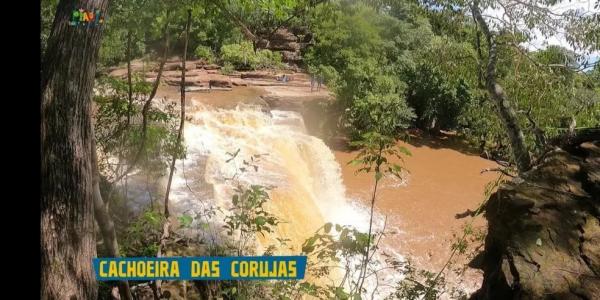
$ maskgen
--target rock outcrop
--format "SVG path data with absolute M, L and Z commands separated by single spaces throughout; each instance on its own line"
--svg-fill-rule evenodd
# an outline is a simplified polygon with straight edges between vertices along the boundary
M 211 79 L 209 82 L 209 86 L 211 87 L 228 88 L 232 88 L 232 84 L 231 81 L 224 79 L 226 80 L 220 79 Z
M 191 99 L 197 96 L 210 105 L 227 106 L 223 103 L 233 103 L 245 97 L 244 90 L 258 90 L 257 99 L 251 101 L 263 103 L 271 109 L 280 109 L 297 111 L 303 114 L 317 115 L 321 116 L 322 107 L 311 107 L 312 103 L 327 103 L 336 99 L 324 84 L 319 88 L 311 85 L 310 75 L 302 72 L 295 72 L 288 70 L 263 70 L 235 72 L 226 75 L 222 73 L 218 66 L 206 65 L 198 61 L 186 61 L 186 68 L 190 68 L 186 72 L 185 89 Z M 180 62 L 169 62 L 169 70 L 163 70 L 157 96 L 178 100 L 180 96 L 181 70 L 173 70 L 176 65 L 182 66 Z M 158 64 L 154 63 L 149 67 L 144 68 L 142 64 L 135 64 L 133 70 L 136 75 L 142 75 L 145 81 L 151 83 L 155 82 L 158 75 L 156 71 L 152 71 Z M 108 75 L 123 79 L 127 78 L 127 69 L 122 67 L 109 70 Z M 211 97 L 210 91 L 233 91 L 230 100 L 223 101 L 219 96 Z M 307 122 L 307 127 L 311 128 L 317 126 L 317 123 L 323 121 L 321 117 L 316 117 Z M 218 99 L 219 103 L 214 102 L 211 98 Z M 198 96 L 200 93 L 205 94 L 201 97 Z M 196 65 L 196 68 L 188 67 Z M 238 90 L 241 94 L 236 93 Z
M 269 39 L 260 41 L 257 45 L 259 48 L 272 50 L 273 51 L 280 52 L 282 56 L 282 60 L 287 63 L 296 65 L 302 62 L 302 52 L 310 43 L 313 37 L 307 28 L 279 28 L 271 35 Z
M 496 193 L 491 196 L 486 206 L 485 216 L 488 221 L 488 233 L 480 266 L 484 272 L 484 280 L 481 288 L 471 299 L 600 299 L 600 138 L 595 138 L 577 142 L 568 147 L 558 148 L 549 152 L 540 164 L 522 176 L 500 187 Z

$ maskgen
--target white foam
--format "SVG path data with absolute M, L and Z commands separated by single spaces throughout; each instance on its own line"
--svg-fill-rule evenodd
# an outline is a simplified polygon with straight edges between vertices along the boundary
M 302 194 L 294 201 L 304 201 L 307 207 L 316 207 L 321 220 L 305 220 L 293 219 L 288 222 L 331 222 L 337 224 L 352 226 L 363 232 L 367 232 L 369 223 L 368 209 L 346 197 L 346 191 L 342 181 L 341 169 L 330 149 L 319 139 L 307 134 L 302 116 L 296 112 L 276 110 L 266 113 L 255 107 L 238 107 L 233 110 L 210 109 L 202 106 L 199 111 L 191 113 L 192 121 L 185 124 L 185 142 L 187 149 L 187 156 L 185 160 L 176 162 L 177 170 L 174 175 L 170 203 L 172 211 L 181 214 L 201 213 L 210 206 L 228 209 L 234 186 L 232 181 L 224 178 L 236 177 L 241 183 L 274 186 L 281 191 L 288 191 L 291 195 Z M 239 168 L 244 167 L 243 160 L 250 160 L 251 155 L 261 155 L 257 173 L 251 166 L 246 166 L 247 172 L 240 173 Z M 211 226 L 211 230 L 191 234 L 209 235 L 218 233 L 221 225 L 217 222 Z M 379 230 L 383 227 L 383 218 L 377 216 L 375 220 L 374 231 Z M 235 153 L 239 148 L 239 155 L 228 164 L 229 153 Z M 387 253 L 395 253 L 400 260 L 400 255 L 392 249 L 386 249 Z M 396 278 L 398 274 L 386 274 L 390 278 Z M 218 220 L 223 215 L 217 215 L 212 221 Z M 293 211 L 290 218 L 294 218 Z

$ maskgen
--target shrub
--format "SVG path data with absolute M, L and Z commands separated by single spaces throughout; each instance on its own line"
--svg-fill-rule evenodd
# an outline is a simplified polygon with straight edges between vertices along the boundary
M 324 83 L 328 84 L 328 86 L 330 86 L 335 89 L 338 83 L 338 80 L 340 80 L 340 76 L 336 69 L 334 67 L 327 65 L 319 65 L 315 67 L 309 67 L 309 71 L 310 73 L 315 75 L 316 76 L 322 76 Z
M 244 42 L 237 44 L 233 44 L 223 45 L 221 48 L 221 58 L 224 63 L 229 63 L 237 69 L 247 69 L 252 68 L 252 66 L 255 62 L 256 57 L 253 48 L 252 44 L 249 42 Z
M 208 47 L 203 45 L 199 45 L 195 50 L 194 55 L 195 53 L 196 58 L 205 60 L 206 62 L 210 63 L 214 63 L 215 61 L 215 56 L 212 50 Z
M 221 49 L 221 59 L 224 64 L 230 64 L 236 69 L 253 69 L 274 68 L 278 68 L 282 67 L 282 59 L 281 54 L 267 49 L 259 50 L 255 52 L 251 43 L 247 42 L 241 42 L 243 43 L 224 45 Z
M 471 100 L 471 94 L 469 86 L 464 80 L 460 79 L 454 82 L 438 69 L 428 64 L 420 64 L 413 70 L 407 71 L 407 87 L 406 95 L 409 105 L 414 109 L 417 116 L 417 127 L 425 128 L 454 129 L 458 124 L 458 119 L 465 107 Z
M 255 57 L 254 62 L 253 69 L 274 68 L 281 68 L 282 64 L 282 58 L 281 54 L 267 49 L 257 51 Z
M 346 110 L 346 117 L 351 136 L 353 140 L 360 139 L 363 134 L 367 132 L 376 132 L 383 135 L 390 136 L 396 135 L 400 130 L 408 128 L 415 116 L 413 109 L 409 107 L 405 99 L 402 95 L 407 86 L 404 83 L 396 80 L 393 76 L 379 75 L 372 78 L 372 83 L 369 91 L 360 91 L 361 96 L 354 96 L 354 99 Z
M 353 140 L 359 139 L 362 134 L 372 131 L 385 135 L 393 136 L 401 130 L 409 127 L 411 121 L 414 117 L 413 110 L 407 104 L 404 98 L 396 94 L 388 93 L 384 94 L 370 94 L 363 98 L 356 99 L 347 111 L 347 118 L 349 122 L 351 136 Z
M 100 172 L 108 177 L 117 176 L 117 171 L 109 162 L 109 157 L 120 157 L 129 162 L 134 162 L 142 146 L 144 153 L 137 162 L 144 171 L 157 176 L 163 175 L 173 154 L 180 158 L 185 150 L 182 144 L 177 144 L 178 115 L 175 110 L 175 103 L 168 103 L 163 108 L 151 107 L 147 113 L 148 124 L 146 130 L 145 141 L 142 126 L 131 126 L 135 120 L 143 119 L 143 106 L 153 87 L 141 77 L 135 74 L 132 79 L 132 101 L 130 107 L 128 99 L 128 86 L 127 81 L 117 78 L 105 76 L 98 79 L 96 87 L 98 94 L 94 98 L 97 109 L 94 115 L 96 121 L 94 125 L 94 131 L 98 150 L 103 154 L 99 158 Z M 131 123 L 128 126 L 128 115 Z
M 221 69 L 221 73 L 224 75 L 228 75 L 232 74 L 235 69 L 235 68 L 231 63 L 227 62 L 226 61 Z
M 156 256 L 160 243 L 160 239 L 162 232 L 162 216 L 159 212 L 149 209 L 143 212 L 132 221 L 128 225 L 123 234 L 121 234 L 120 249 L 121 254 L 126 257 L 143 256 L 151 257 Z

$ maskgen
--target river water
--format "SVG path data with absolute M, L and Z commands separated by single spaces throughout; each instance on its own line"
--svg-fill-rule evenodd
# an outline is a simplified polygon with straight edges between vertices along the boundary
M 451 253 L 451 247 L 463 233 L 464 224 L 471 223 L 475 232 L 485 233 L 486 227 L 485 219 L 480 216 L 472 220 L 471 216 L 462 217 L 471 211 L 475 211 L 484 199 L 486 185 L 498 178 L 498 174 L 491 172 L 480 173 L 485 169 L 499 167 L 496 163 L 482 158 L 475 154 L 463 140 L 453 135 L 446 135 L 439 137 L 424 137 L 420 134 L 410 138 L 408 142 L 399 142 L 398 146 L 406 148 L 412 156 L 404 156 L 403 162 L 392 157 L 393 162 L 403 165 L 406 170 L 403 182 L 385 181 L 378 194 L 376 205 L 377 211 L 383 216 L 387 216 L 389 226 L 399 229 L 396 234 L 388 236 L 384 243 L 388 247 L 397 248 L 402 255 L 411 259 L 418 267 L 436 272 L 445 264 Z M 356 174 L 355 167 L 347 164 L 355 157 L 356 152 L 337 150 L 334 155 L 342 167 L 342 176 L 348 197 L 366 204 L 370 196 L 371 187 L 373 183 L 372 175 Z M 479 270 L 471 269 L 461 270 L 471 257 L 465 255 L 457 257 L 450 269 L 460 269 L 460 274 L 450 271 L 446 275 L 448 281 L 468 293 L 476 291 L 481 285 L 482 275 Z M 481 241 L 475 241 L 471 235 L 470 250 L 483 246 Z

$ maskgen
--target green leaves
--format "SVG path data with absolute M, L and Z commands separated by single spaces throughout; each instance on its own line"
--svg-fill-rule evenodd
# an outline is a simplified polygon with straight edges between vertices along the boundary
M 138 75 L 134 75 L 132 79 L 132 93 L 131 102 L 129 102 L 129 86 L 126 80 L 114 77 L 104 76 L 99 78 L 95 87 L 98 92 L 94 99 L 97 106 L 95 113 L 94 131 L 97 146 L 104 154 L 101 159 L 109 157 L 121 157 L 126 160 L 134 160 L 140 148 L 142 141 L 142 127 L 139 123 L 144 104 L 151 90 L 151 85 Z M 159 176 L 164 173 L 167 162 L 174 153 L 179 158 L 185 156 L 185 148 L 183 144 L 177 144 L 177 119 L 173 104 L 169 104 L 162 108 L 151 107 L 147 114 L 148 124 L 146 132 L 146 140 L 144 145 L 143 154 L 138 165 L 151 176 Z M 107 163 L 100 161 L 101 171 L 110 174 L 115 171 L 109 168 Z
M 147 256 L 151 257 L 156 255 L 162 232 L 162 224 L 163 218 L 161 213 L 153 210 L 146 210 L 131 220 L 125 229 L 125 233 L 120 235 L 121 239 L 119 241 L 120 251 L 123 256 Z
M 252 185 L 247 188 L 240 187 L 236 188 L 236 193 L 232 197 L 232 202 L 233 206 L 230 210 L 231 214 L 225 217 L 223 227 L 228 235 L 232 236 L 235 232 L 240 231 L 244 234 L 262 234 L 271 232 L 280 222 L 278 218 L 264 210 L 264 204 L 270 199 L 265 187 L 258 185 Z
M 192 223 L 193 219 L 191 216 L 187 215 L 182 215 L 178 217 L 178 221 L 179 221 L 181 227 L 185 228 L 190 227 L 191 223 Z
M 337 224 L 326 223 L 311 237 L 304 241 L 302 248 L 303 253 L 316 255 L 317 257 L 325 259 L 339 259 L 339 255 L 345 256 L 362 254 L 368 242 L 368 234 L 359 231 L 350 226 L 345 226 Z
M 350 124 L 354 140 L 359 139 L 361 135 L 370 132 L 377 132 L 384 135 L 392 136 L 398 133 L 399 131 L 408 127 L 414 117 L 414 113 L 400 94 L 393 93 L 393 89 L 384 91 L 378 90 L 367 91 L 365 96 L 354 96 L 354 100 L 347 113 L 347 119 Z
M 216 59 L 215 55 L 211 49 L 212 48 L 202 45 L 198 45 L 195 50 L 194 54 L 198 59 L 202 59 L 208 63 L 214 63 Z
M 438 67 L 434 66 L 429 62 L 425 61 L 417 65 L 414 69 L 410 69 L 405 72 L 404 76 L 409 88 L 406 93 L 408 102 L 415 110 L 417 117 L 417 126 L 423 129 L 437 128 L 440 129 L 454 129 L 458 124 L 458 118 L 466 106 L 471 101 L 470 97 L 469 88 L 463 80 L 455 80 L 457 76 L 453 73 L 443 73 Z
M 267 223 L 267 219 L 266 218 L 262 216 L 259 216 L 255 218 L 254 221 L 258 228 L 259 227 L 260 227 L 266 224 Z
M 362 266 L 358 263 L 363 259 L 367 245 L 376 250 L 376 246 L 368 245 L 383 235 L 383 233 L 378 233 L 374 234 L 369 237 L 368 233 L 361 232 L 351 226 L 347 226 L 338 224 L 326 223 L 316 231 L 314 235 L 305 240 L 302 246 L 302 252 L 308 255 L 308 263 L 307 272 L 309 272 L 314 276 L 320 278 L 326 277 L 331 270 L 338 270 L 338 267 L 342 267 L 341 271 L 345 273 L 347 285 L 341 286 L 337 282 L 326 286 L 320 290 L 321 294 L 320 299 L 361 299 L 361 294 L 365 290 L 359 291 L 359 285 L 357 281 L 356 274 Z M 372 263 L 368 272 L 376 272 L 375 268 L 376 263 Z
M 244 42 L 233 44 L 223 45 L 220 50 L 221 55 L 221 59 L 225 62 L 233 64 L 236 68 L 241 69 L 246 69 L 250 68 L 255 62 L 255 56 L 253 46 L 251 42 L 244 41 Z
M 359 139 L 362 134 L 371 131 L 376 131 L 382 134 L 393 135 L 411 124 L 414 114 L 405 101 L 404 92 L 407 85 L 400 80 L 400 71 L 410 51 L 420 47 L 419 41 L 427 41 L 431 34 L 427 22 L 407 7 L 407 3 L 395 3 L 386 8 L 402 12 L 402 18 L 396 18 L 384 9 L 378 10 L 361 2 L 347 4 L 333 3 L 316 11 L 313 29 L 316 38 L 316 44 L 308 49 L 305 58 L 311 73 L 323 76 L 328 84 L 336 93 L 340 106 L 344 111 L 344 129 L 350 131 L 353 140 Z
M 305 241 L 302 246 L 302 252 L 308 254 L 314 251 L 315 247 L 315 244 L 318 238 L 317 236 L 313 236 Z
M 386 173 L 401 178 L 403 169 L 399 164 L 393 162 L 388 159 L 394 157 L 403 162 L 401 154 L 411 156 L 410 152 L 405 147 L 397 146 L 395 139 L 375 132 L 369 132 L 362 135 L 362 139 L 351 143 L 353 147 L 360 147 L 360 150 L 355 159 L 351 160 L 349 164 L 361 167 L 355 172 L 362 172 L 369 173 L 375 170 L 375 180 L 378 181 L 382 179 Z
M 237 69 L 252 69 L 275 68 L 282 67 L 282 58 L 280 53 L 270 51 L 266 49 L 262 49 L 255 52 L 253 46 L 250 42 L 245 41 L 240 43 L 224 45 L 221 48 L 221 59 L 224 64 L 229 64 L 233 66 Z

